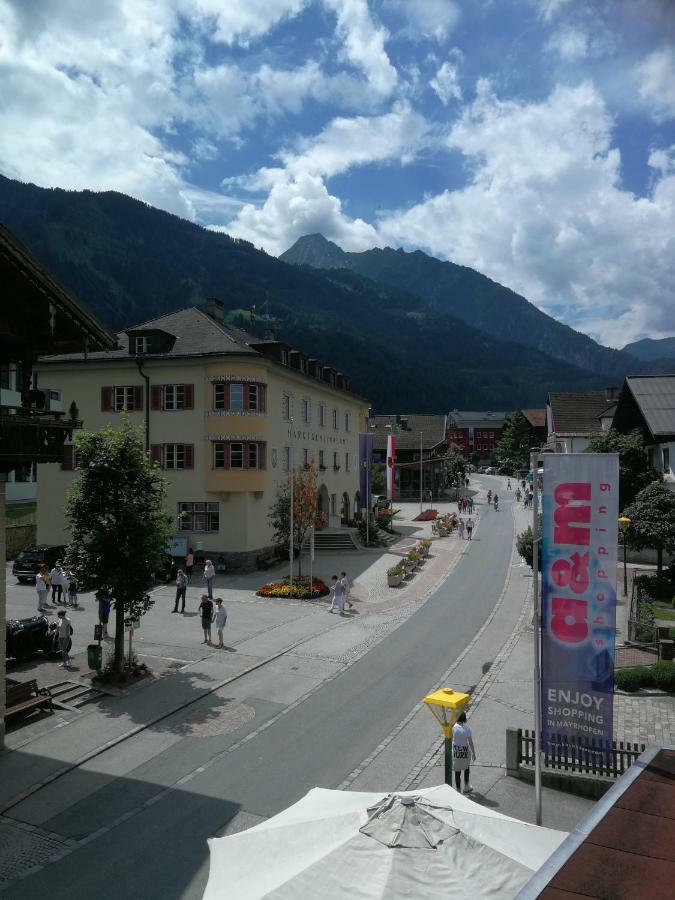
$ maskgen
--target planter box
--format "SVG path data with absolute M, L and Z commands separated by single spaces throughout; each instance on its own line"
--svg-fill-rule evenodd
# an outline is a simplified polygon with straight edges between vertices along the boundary
M 401 574 L 392 576 L 388 575 L 387 577 L 388 587 L 398 587 L 402 583 L 403 577 Z

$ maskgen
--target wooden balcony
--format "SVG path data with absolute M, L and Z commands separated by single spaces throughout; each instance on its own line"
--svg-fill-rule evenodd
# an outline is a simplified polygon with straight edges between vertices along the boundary
M 82 422 L 68 418 L 64 412 L 53 412 L 28 408 L 2 406 L 0 410 L 0 471 L 9 472 L 21 464 L 40 463 L 59 463 L 63 461 L 65 440 L 71 439 L 74 430 L 82 427 Z

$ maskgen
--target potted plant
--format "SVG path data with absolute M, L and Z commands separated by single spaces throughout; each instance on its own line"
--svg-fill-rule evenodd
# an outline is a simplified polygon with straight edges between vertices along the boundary
M 402 564 L 399 563 L 387 570 L 387 581 L 389 587 L 398 587 L 402 583 L 404 575 L 404 570 Z
M 408 551 L 407 557 L 412 564 L 412 569 L 416 568 L 419 563 L 419 556 L 415 550 Z

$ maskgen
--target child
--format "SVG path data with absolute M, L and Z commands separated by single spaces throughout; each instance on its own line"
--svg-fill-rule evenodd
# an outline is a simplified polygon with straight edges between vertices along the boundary
M 78 588 L 76 579 L 73 573 L 69 571 L 66 574 L 68 586 L 67 593 L 69 606 L 76 607 L 78 606 L 78 598 L 77 594 Z

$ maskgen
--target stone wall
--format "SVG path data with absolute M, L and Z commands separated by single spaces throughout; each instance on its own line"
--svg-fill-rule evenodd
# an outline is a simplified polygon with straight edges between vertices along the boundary
M 31 525 L 21 525 L 9 526 L 3 529 L 5 537 L 5 559 L 14 559 L 20 550 L 36 545 L 36 524 Z

